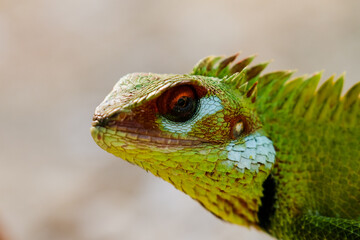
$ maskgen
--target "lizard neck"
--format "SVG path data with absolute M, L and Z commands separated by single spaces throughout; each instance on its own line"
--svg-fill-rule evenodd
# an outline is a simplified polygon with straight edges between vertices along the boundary
M 262 204 L 263 190 L 267 185 L 263 185 L 270 173 L 275 157 L 275 152 L 271 141 L 260 133 L 254 133 L 239 141 L 235 140 L 227 144 L 215 146 L 211 145 L 207 147 L 193 147 L 189 153 L 185 151 L 184 155 L 170 157 L 171 153 L 167 154 L 170 160 L 167 164 L 172 164 L 174 166 L 162 167 L 158 164 L 153 164 L 148 166 L 147 170 L 160 177 L 172 184 L 177 188 L 190 196 L 219 218 L 236 224 L 250 226 L 258 226 L 259 220 L 258 216 L 259 209 Z

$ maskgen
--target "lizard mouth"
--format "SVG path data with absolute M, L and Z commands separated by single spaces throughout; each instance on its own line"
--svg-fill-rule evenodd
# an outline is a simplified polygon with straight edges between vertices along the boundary
M 132 123 L 125 123 L 121 121 L 101 119 L 98 118 L 93 120 L 92 125 L 91 132 L 94 138 L 100 141 L 103 137 L 98 133 L 103 132 L 101 129 L 106 130 L 111 130 L 111 133 L 108 131 L 112 135 L 120 137 L 130 141 L 134 141 L 146 143 L 153 143 L 166 146 L 191 146 L 200 145 L 206 142 L 200 140 L 196 138 L 191 138 L 187 137 L 186 139 L 180 137 L 165 133 L 159 130 L 153 129 L 147 129 L 140 126 L 135 128 Z

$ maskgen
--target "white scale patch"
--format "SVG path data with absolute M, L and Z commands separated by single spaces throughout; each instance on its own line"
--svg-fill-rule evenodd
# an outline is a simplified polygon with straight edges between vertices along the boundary
M 272 141 L 267 138 L 259 133 L 254 133 L 244 138 L 244 141 L 240 142 L 237 140 L 230 142 L 226 149 L 228 152 L 228 160 L 222 163 L 228 165 L 235 165 L 242 173 L 247 169 L 253 172 L 258 172 L 260 166 L 264 164 L 266 169 L 271 169 L 275 161 L 275 150 L 273 146 Z
M 218 97 L 214 96 L 209 96 L 211 97 L 204 97 L 200 99 L 199 105 L 199 109 L 193 118 L 185 122 L 180 122 L 182 123 L 171 121 L 163 117 L 161 117 L 161 123 L 164 129 L 170 132 L 175 133 L 189 133 L 192 129 L 193 126 L 200 120 L 204 117 L 210 115 L 214 114 L 219 111 L 223 109 L 223 107 L 221 101 Z

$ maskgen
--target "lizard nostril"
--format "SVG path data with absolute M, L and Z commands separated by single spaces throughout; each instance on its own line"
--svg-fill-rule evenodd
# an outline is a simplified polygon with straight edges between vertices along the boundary
M 107 124 L 108 118 L 104 117 L 106 118 L 99 116 L 101 115 L 94 115 L 93 117 L 92 126 L 99 126 L 103 127 Z

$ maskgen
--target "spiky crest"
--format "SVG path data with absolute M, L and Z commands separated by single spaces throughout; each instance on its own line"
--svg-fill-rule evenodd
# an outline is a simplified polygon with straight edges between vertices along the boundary
M 199 61 L 193 69 L 191 75 L 199 75 L 212 77 L 216 77 L 222 79 L 227 84 L 249 98 L 254 102 L 256 98 L 257 90 L 257 80 L 260 74 L 270 62 L 264 62 L 249 68 L 247 66 L 252 62 L 255 57 L 255 55 L 245 58 L 241 60 L 233 65 L 232 64 L 239 54 L 237 53 L 227 58 L 216 56 L 209 56 Z
M 332 76 L 317 89 L 323 72 L 316 73 L 309 77 L 303 76 L 290 80 L 293 71 L 278 71 L 265 74 L 260 77 L 260 73 L 265 69 L 269 62 L 262 63 L 249 67 L 255 56 L 251 56 L 243 59 L 236 63 L 232 64 L 240 53 L 238 53 L 227 58 L 218 56 L 210 56 L 200 60 L 193 69 L 191 74 L 205 76 L 220 78 L 227 84 L 252 100 L 256 104 L 258 112 L 261 114 L 269 111 L 276 112 L 280 111 L 290 113 L 296 116 L 303 117 L 308 120 L 329 121 L 329 120 L 349 126 L 351 126 L 359 122 L 360 118 L 360 83 L 355 84 L 342 98 L 341 94 L 345 75 L 341 75 L 334 83 L 334 76 Z

